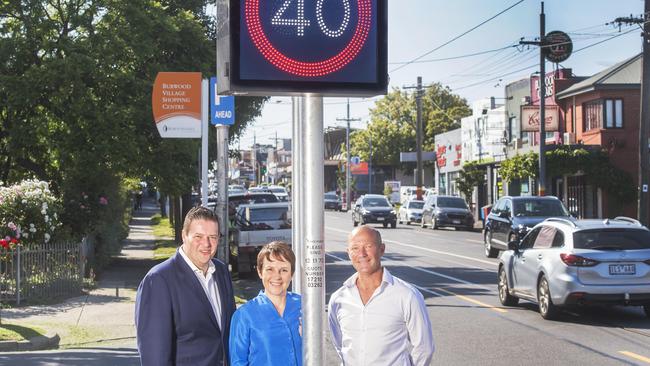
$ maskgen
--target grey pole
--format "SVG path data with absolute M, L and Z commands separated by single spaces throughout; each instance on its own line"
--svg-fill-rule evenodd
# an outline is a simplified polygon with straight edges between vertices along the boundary
M 201 130 L 202 128 L 201 141 L 200 168 L 201 168 L 201 203 L 203 207 L 207 206 L 208 200 L 208 134 L 209 102 L 209 82 L 205 78 L 202 82 L 201 113 Z
M 302 257 L 302 251 L 304 243 L 302 239 L 302 205 L 304 201 L 301 196 L 303 192 L 301 178 L 302 174 L 301 169 L 301 165 L 302 161 L 300 151 L 302 137 L 301 132 L 302 123 L 301 116 L 301 97 L 292 97 L 292 142 L 291 146 L 292 154 L 292 184 L 291 191 L 292 225 L 292 246 L 296 259 L 297 266 L 292 285 L 292 291 L 296 293 L 302 293 L 302 284 L 303 282 L 302 275 L 304 271 Z
M 229 234 L 228 199 L 228 150 L 229 126 L 225 125 L 216 125 L 217 139 L 217 169 L 216 174 L 218 191 L 217 206 L 217 213 L 220 219 L 220 230 L 221 236 L 218 248 L 217 257 L 229 265 L 229 242 L 228 238 Z
M 638 178 L 639 184 L 638 215 L 639 221 L 644 225 L 648 226 L 650 222 L 649 203 L 650 205 L 650 194 L 648 186 L 650 181 L 650 105 L 649 107 L 650 96 L 650 26 L 647 21 L 650 11 L 650 0 L 644 1 L 643 46 L 643 56 L 642 73 L 641 96 L 640 94 L 641 105 L 639 133 L 639 174 Z
M 368 175 L 368 183 L 369 185 L 368 190 L 368 194 L 372 194 L 372 134 L 370 130 L 371 129 L 368 129 L 369 137 L 369 154 Z
M 346 211 L 350 209 L 351 203 L 351 193 L 350 180 L 351 176 L 350 167 L 350 123 L 350 108 L 349 99 L 348 97 L 347 109 L 346 142 L 346 168 L 345 191 L 346 207 Z
M 539 80 L 540 88 L 539 86 L 540 100 L 540 131 L 539 154 L 539 196 L 545 196 L 546 173 L 545 164 L 545 141 L 546 137 L 545 126 L 545 90 L 546 92 L 545 83 L 545 63 L 546 43 L 544 39 L 545 37 L 545 25 L 544 2 L 541 2 L 540 25 L 540 71 Z
M 417 199 L 420 200 L 422 199 L 422 187 L 423 183 L 422 180 L 423 176 L 422 155 L 422 77 L 418 76 L 417 78 L 416 101 L 416 147 L 417 151 L 416 154 L 417 160 L 416 177 L 415 181 L 416 185 Z
M 304 140 L 303 153 L 299 158 L 305 160 L 304 169 L 304 186 L 310 190 L 305 192 L 304 207 L 304 244 L 303 261 L 305 272 L 305 280 L 303 284 L 303 364 L 307 366 L 320 366 L 325 364 L 324 350 L 325 294 L 324 218 L 323 214 L 324 208 L 324 172 L 323 168 L 324 162 L 323 105 L 322 97 L 314 94 L 307 94 L 304 101 Z

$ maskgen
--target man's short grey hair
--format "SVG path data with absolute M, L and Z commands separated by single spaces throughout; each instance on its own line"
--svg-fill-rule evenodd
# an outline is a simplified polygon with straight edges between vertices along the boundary
M 348 236 L 347 241 L 350 242 L 354 236 L 363 231 L 371 233 L 375 237 L 375 241 L 377 245 L 381 245 L 383 243 L 382 239 L 381 234 L 378 230 L 368 225 L 362 225 L 352 230 Z

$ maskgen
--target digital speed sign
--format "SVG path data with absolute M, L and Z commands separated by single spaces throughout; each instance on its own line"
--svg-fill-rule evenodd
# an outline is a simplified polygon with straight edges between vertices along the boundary
M 218 21 L 217 72 L 224 82 L 219 85 L 219 93 L 244 93 L 254 95 L 295 95 L 303 93 L 316 93 L 328 96 L 369 96 L 386 93 L 387 82 L 386 0 L 218 0 Z

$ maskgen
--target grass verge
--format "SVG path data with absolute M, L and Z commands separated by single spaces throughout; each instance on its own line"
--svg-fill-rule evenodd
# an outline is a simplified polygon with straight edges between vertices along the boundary
M 170 223 L 169 218 L 163 218 L 160 214 L 156 214 L 150 218 L 153 224 L 153 234 L 158 238 L 174 238 L 174 232 L 173 228 Z
M 172 240 L 168 240 L 156 239 L 154 246 L 154 260 L 164 260 L 174 255 L 176 251 L 177 247 L 176 243 Z
M 38 336 L 43 335 L 44 331 L 41 329 L 36 327 L 32 327 L 9 324 L 5 323 L 0 325 L 0 341 L 20 341 L 29 339 Z

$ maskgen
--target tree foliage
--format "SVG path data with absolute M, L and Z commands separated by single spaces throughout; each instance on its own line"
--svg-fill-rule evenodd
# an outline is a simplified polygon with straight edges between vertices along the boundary
M 416 152 L 416 128 L 417 114 L 415 93 L 394 89 L 378 102 L 370 112 L 370 122 L 367 129 L 357 131 L 351 135 L 351 153 L 367 161 L 370 154 L 370 142 L 372 139 L 372 151 L 373 161 L 378 164 L 396 166 L 400 166 L 399 152 Z M 423 151 L 434 151 L 434 135 L 460 127 L 459 122 L 461 118 L 471 114 L 471 110 L 464 99 L 452 93 L 450 89 L 436 83 L 427 87 L 422 99 L 423 145 Z
M 186 192 L 198 181 L 197 166 L 200 139 L 161 139 L 152 120 L 151 92 L 156 73 L 163 71 L 201 71 L 205 77 L 213 76 L 216 65 L 214 20 L 206 12 L 207 0 L 132 1 L 128 0 L 11 0 L 0 3 L 0 183 L 7 185 L 32 177 L 49 182 L 53 191 L 62 196 L 65 205 L 64 218 L 74 232 L 85 233 L 95 227 L 102 215 L 79 211 L 79 197 L 88 196 L 94 202 L 101 196 L 122 209 L 126 207 L 122 181 L 127 178 L 146 177 L 165 193 L 177 195 Z M 259 115 L 264 98 L 237 98 L 237 121 L 230 135 L 235 139 L 251 120 Z M 208 141 L 215 141 L 214 128 Z
M 456 181 L 456 185 L 467 201 L 470 202 L 474 188 L 478 186 L 482 186 L 485 181 L 485 168 L 477 162 L 468 162 L 464 164 L 463 168 L 460 172 L 459 177 Z

